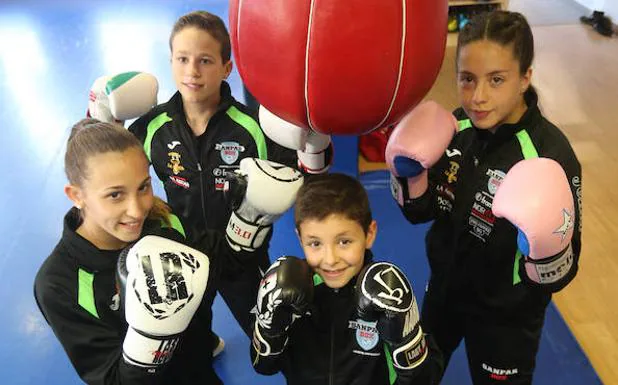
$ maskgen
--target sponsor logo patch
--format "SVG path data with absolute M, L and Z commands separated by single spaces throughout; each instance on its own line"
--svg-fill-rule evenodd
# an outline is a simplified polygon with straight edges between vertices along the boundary
M 348 329 L 355 329 L 356 340 L 358 344 L 363 350 L 368 351 L 374 348 L 378 344 L 379 338 L 379 334 L 377 328 L 377 321 L 373 322 L 370 322 L 359 319 L 353 321 L 349 321 Z
M 220 155 L 222 160 L 227 164 L 231 164 L 235 163 L 238 159 L 240 153 L 245 151 L 245 147 L 236 142 L 228 141 L 230 142 L 225 142 L 215 144 L 215 150 L 220 151 Z
M 173 175 L 168 177 L 170 178 L 169 179 L 175 184 L 183 188 L 188 189 L 189 189 L 190 185 L 188 181 L 184 178 L 179 176 Z

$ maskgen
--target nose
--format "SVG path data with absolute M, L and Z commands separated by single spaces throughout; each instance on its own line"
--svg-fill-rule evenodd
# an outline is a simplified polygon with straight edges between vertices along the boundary
M 132 218 L 137 219 L 141 219 L 146 215 L 145 210 L 146 206 L 145 201 L 142 197 L 135 196 L 127 200 L 126 214 Z
M 196 78 L 200 76 L 199 67 L 199 60 L 191 60 L 188 67 L 188 71 L 190 76 Z
M 325 265 L 329 266 L 333 266 L 337 263 L 339 258 L 338 257 L 335 249 L 333 246 L 329 246 L 325 248 L 325 253 L 323 261 Z
M 487 86 L 486 82 L 482 81 L 479 81 L 476 86 L 473 95 L 472 101 L 476 104 L 482 104 L 486 102 L 487 100 Z

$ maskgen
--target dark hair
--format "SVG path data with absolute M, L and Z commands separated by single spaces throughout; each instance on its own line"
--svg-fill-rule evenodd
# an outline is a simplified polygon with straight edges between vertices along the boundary
M 323 220 L 333 214 L 338 214 L 358 223 L 366 234 L 372 220 L 372 216 L 366 191 L 359 181 L 344 174 L 332 173 L 307 176 L 298 193 L 295 205 L 295 226 L 300 232 L 300 224 L 308 219 Z
M 109 152 L 123 152 L 131 148 L 136 148 L 143 151 L 141 143 L 134 135 L 118 124 L 103 122 L 90 118 L 79 120 L 72 128 L 67 144 L 65 156 L 65 173 L 70 183 L 81 187 L 88 176 L 87 162 L 90 157 Z M 168 205 L 159 198 L 155 197 L 154 204 L 148 216 L 151 219 L 161 220 L 170 225 L 169 215 L 171 211 Z
M 534 55 L 534 44 L 532 31 L 525 17 L 521 14 L 517 12 L 502 11 L 484 12 L 483 13 L 473 16 L 459 33 L 457 46 L 456 59 L 456 64 L 458 62 L 460 50 L 469 43 L 480 40 L 489 40 L 504 46 L 512 45 L 513 49 L 513 57 L 519 61 L 520 67 L 520 74 L 524 75 L 531 66 Z
M 223 63 L 227 63 L 231 57 L 231 45 L 228 31 L 222 19 L 215 15 L 206 11 L 195 11 L 184 15 L 179 18 L 174 25 L 169 40 L 170 51 L 172 48 L 172 41 L 176 34 L 188 27 L 194 27 L 209 33 L 212 37 L 220 43 L 221 47 L 221 55 Z

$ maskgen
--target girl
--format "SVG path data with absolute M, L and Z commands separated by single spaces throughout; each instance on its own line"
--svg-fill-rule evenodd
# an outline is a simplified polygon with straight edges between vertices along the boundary
M 74 205 L 64 217 L 64 230 L 60 241 L 40 269 L 35 280 L 35 296 L 38 306 L 64 348 L 79 376 L 88 384 L 127 384 L 175 383 L 182 384 L 222 384 L 213 369 L 208 344 L 212 319 L 211 308 L 215 293 L 214 287 L 221 268 L 233 273 L 230 263 L 236 256 L 222 237 L 209 234 L 193 244 L 209 256 L 210 270 L 207 289 L 202 301 L 165 370 L 157 370 L 153 373 L 123 358 L 123 341 L 128 327 L 122 310 L 115 274 L 119 253 L 127 246 L 147 234 L 152 234 L 183 242 L 184 230 L 178 218 L 171 213 L 169 207 L 152 193 L 148 162 L 140 142 L 130 133 L 119 126 L 90 119 L 85 119 L 75 124 L 69 137 L 65 157 L 65 171 L 69 181 L 64 191 Z M 228 262 L 218 263 L 223 256 Z
M 517 12 L 497 11 L 476 16 L 460 31 L 456 55 L 458 95 L 462 106 L 454 112 L 460 130 L 447 146 L 436 153 L 442 157 L 426 173 L 422 167 L 411 167 L 405 178 L 394 178 L 394 192 L 407 219 L 413 223 L 435 220 L 425 239 L 431 275 L 422 310 L 422 323 L 427 333 L 433 335 L 447 362 L 452 353 L 463 339 L 465 343 L 471 375 L 475 384 L 531 384 L 546 309 L 553 293 L 565 287 L 575 276 L 581 247 L 581 167 L 567 139 L 558 128 L 543 117 L 539 109 L 537 94 L 531 83 L 534 48 L 532 32 L 525 18 Z M 546 267 L 558 266 L 546 282 L 529 277 L 524 265 L 532 262 L 518 251 L 518 229 L 510 223 L 493 215 L 492 205 L 496 191 L 508 171 L 519 161 L 536 156 L 554 159 L 564 168 L 575 205 L 575 213 L 565 218 L 565 229 L 574 228 L 571 244 L 564 252 L 546 260 Z M 426 149 L 435 144 L 435 136 L 427 136 Z M 454 128 L 447 127 L 451 137 Z M 408 158 L 421 159 L 409 153 Z M 391 170 L 398 168 L 393 162 Z

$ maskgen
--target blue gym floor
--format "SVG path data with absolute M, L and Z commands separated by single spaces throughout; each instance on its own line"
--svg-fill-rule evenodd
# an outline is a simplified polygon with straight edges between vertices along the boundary
M 227 20 L 227 0 L 177 1 L 87 1 L 70 0 L 8 1 L 0 2 L 0 120 L 2 127 L 2 147 L 0 163 L 6 166 L 0 190 L 0 209 L 4 214 L 0 226 L 0 273 L 0 302 L 3 306 L 0 316 L 0 384 L 36 384 L 67 385 L 80 383 L 62 349 L 36 307 L 32 292 L 33 279 L 40 265 L 57 242 L 61 233 L 63 215 L 70 206 L 62 190 L 66 180 L 63 171 L 64 147 L 70 126 L 85 115 L 89 86 L 99 75 L 132 70 L 144 70 L 156 75 L 160 83 L 159 101 L 167 100 L 174 91 L 169 66 L 168 36 L 174 21 L 181 15 L 195 9 L 207 9 Z M 389 194 L 386 172 L 376 172 L 359 176 L 369 191 L 373 211 L 379 225 L 379 235 L 373 251 L 378 257 L 398 263 L 414 283 L 416 294 L 421 297 L 428 274 L 423 239 L 427 226 L 411 226 L 402 217 Z M 600 384 L 599 379 L 553 305 L 549 308 L 538 360 L 535 384 Z M 282 376 L 262 377 L 255 375 L 249 364 L 248 340 L 241 332 L 222 301 L 216 299 L 214 328 L 226 341 L 226 350 L 217 361 L 216 369 L 227 384 L 283 384 Z M 277 224 L 271 250 L 271 259 L 284 253 L 302 255 L 292 227 L 292 220 L 289 213 Z M 336 138 L 336 157 L 334 171 L 358 175 L 356 138 Z M 471 383 L 461 348 L 452 360 L 443 383 L 462 385 Z M 236 98 L 242 99 L 240 80 L 236 71 L 229 80 Z

